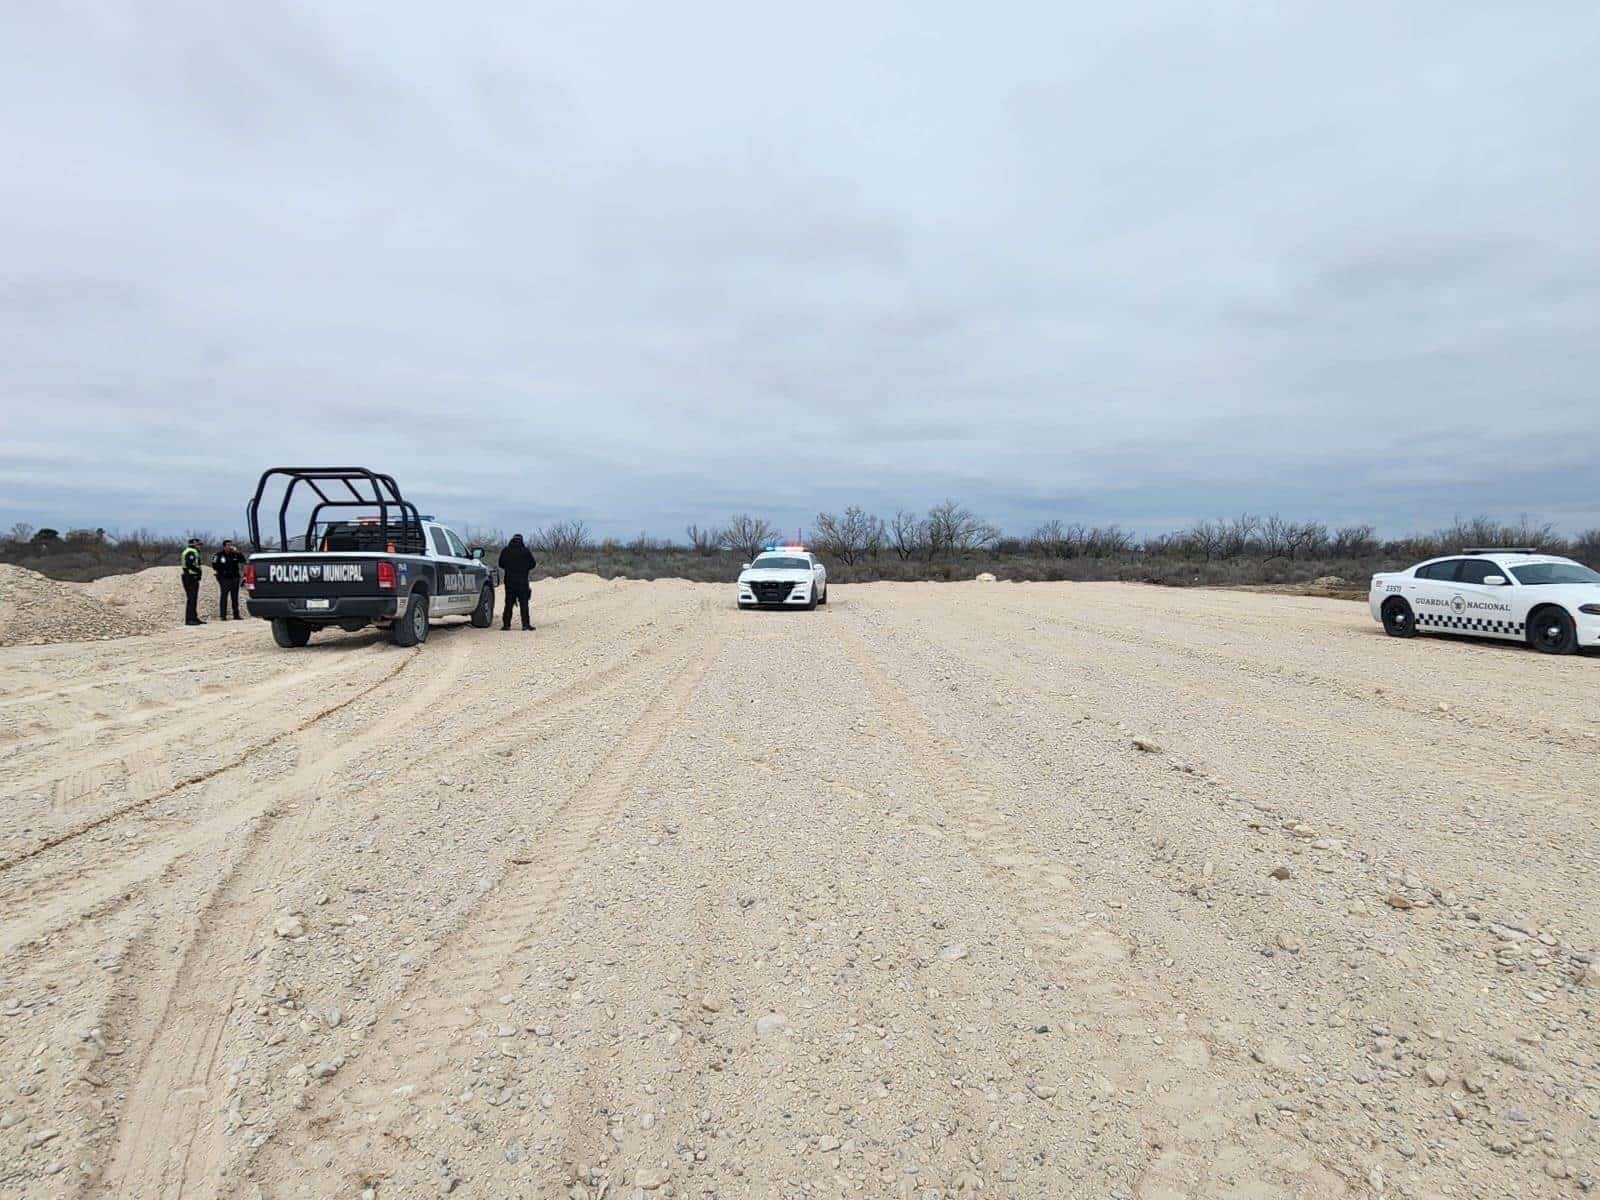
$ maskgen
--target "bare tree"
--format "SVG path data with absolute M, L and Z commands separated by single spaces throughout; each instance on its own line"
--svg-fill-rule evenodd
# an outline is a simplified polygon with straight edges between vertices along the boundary
M 1548 522 L 1535 524 L 1527 514 L 1521 514 L 1515 523 L 1504 525 L 1500 532 L 1502 545 L 1538 547 L 1544 549 L 1557 550 L 1566 548 L 1564 539 L 1556 533 L 1553 524 Z
M 948 499 L 930 508 L 927 517 L 927 539 L 930 556 L 958 557 L 970 554 L 989 545 L 999 538 L 999 530 L 953 500 Z
M 737 514 L 728 520 L 721 533 L 721 540 L 724 547 L 742 554 L 747 558 L 752 558 L 774 539 L 777 531 L 768 520 L 745 514 Z
M 1311 556 L 1320 551 L 1325 550 L 1328 542 L 1328 530 L 1324 524 L 1314 521 L 1302 521 L 1291 526 L 1286 537 L 1287 551 L 1291 562 L 1298 556 Z
M 507 542 L 507 536 L 501 530 L 482 526 L 466 525 L 457 530 L 468 547 L 484 547 L 486 557 L 492 558 Z
M 1377 553 L 1378 549 L 1374 526 L 1369 523 L 1340 527 L 1328 541 L 1328 551 L 1331 556 L 1337 558 L 1357 558 L 1366 557 Z
M 898 510 L 889 524 L 888 539 L 898 558 L 904 562 L 925 553 L 928 543 L 928 533 L 927 522 L 917 514 L 904 510 Z
M 1126 554 L 1133 549 L 1136 540 L 1133 533 L 1114 524 L 1107 526 L 1098 526 L 1087 528 L 1081 525 L 1074 525 L 1069 533 L 1078 554 L 1087 557 L 1109 557 Z
M 689 524 L 684 530 L 691 550 L 702 556 L 711 556 L 719 551 L 723 538 L 723 531 L 715 526 L 702 527 L 697 524 Z
M 538 530 L 531 536 L 530 541 L 533 546 L 558 559 L 571 559 L 591 548 L 592 542 L 586 523 L 577 518 L 553 522 Z
M 1049 557 L 1067 558 L 1072 556 L 1072 545 L 1067 531 L 1060 520 L 1052 519 L 1038 525 L 1029 536 L 1027 540 L 1029 549 L 1034 553 Z
M 35 526 L 26 522 L 17 522 L 12 525 L 7 539 L 20 545 L 27 543 L 33 538 L 35 531 Z
M 1570 548 L 1573 557 L 1595 569 L 1600 569 L 1600 528 L 1593 528 L 1579 533 L 1572 541 Z
M 1234 558 L 1241 557 L 1247 553 L 1257 544 L 1261 525 L 1260 518 L 1245 512 L 1222 526 L 1222 537 L 1218 555 L 1224 558 Z
M 875 557 L 883 546 L 886 532 L 884 522 L 857 506 L 849 506 L 841 517 L 828 513 L 818 513 L 812 539 L 819 552 L 851 565 L 869 556 Z
M 1268 558 L 1288 556 L 1289 531 L 1293 528 L 1292 524 L 1277 514 L 1273 514 L 1260 523 L 1257 544 L 1264 557 Z
M 1182 540 L 1192 552 L 1199 553 L 1207 563 L 1222 554 L 1226 543 L 1227 531 L 1224 526 L 1208 519 L 1197 522 L 1181 535 Z

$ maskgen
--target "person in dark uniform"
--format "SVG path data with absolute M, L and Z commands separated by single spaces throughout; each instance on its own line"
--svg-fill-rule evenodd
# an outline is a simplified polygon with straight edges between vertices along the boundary
M 220 619 L 227 620 L 230 598 L 235 621 L 241 619 L 239 608 L 239 597 L 242 569 L 245 558 L 231 539 L 225 539 L 219 552 L 214 556 L 212 565 L 219 587 L 219 597 Z
M 529 606 L 531 597 L 530 573 L 536 566 L 536 559 L 527 547 L 521 534 L 515 534 L 499 554 L 498 563 L 503 575 L 505 595 L 502 630 L 510 630 L 513 602 L 519 603 L 523 630 L 531 630 L 535 627 L 530 622 Z
M 186 598 L 185 621 L 186 625 L 198 625 L 206 622 L 198 615 L 197 607 L 200 583 L 203 576 L 201 563 L 200 538 L 190 538 L 187 545 L 181 553 L 181 578 Z

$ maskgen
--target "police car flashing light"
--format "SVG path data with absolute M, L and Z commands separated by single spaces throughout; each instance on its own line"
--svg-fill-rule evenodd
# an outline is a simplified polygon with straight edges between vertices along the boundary
M 1545 653 L 1562 654 L 1600 645 L 1600 573 L 1573 560 L 1524 547 L 1510 550 L 1474 547 L 1453 555 L 1424 561 L 1405 571 L 1373 575 L 1369 595 L 1369 611 L 1391 637 L 1411 637 L 1423 632 L 1522 641 Z
M 762 607 L 802 607 L 809 610 L 827 603 L 827 570 L 814 554 L 799 545 L 766 546 L 752 562 L 744 564 L 736 585 L 738 606 L 743 609 Z

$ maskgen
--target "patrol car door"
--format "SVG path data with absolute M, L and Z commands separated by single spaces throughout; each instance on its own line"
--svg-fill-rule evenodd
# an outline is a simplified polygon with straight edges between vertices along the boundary
M 437 562 L 437 591 L 431 606 L 435 613 L 457 613 L 470 610 L 463 608 L 464 564 L 460 562 L 450 541 L 449 532 L 443 526 L 434 525 L 429 528 L 432 550 Z
M 1459 632 L 1476 636 L 1515 638 L 1522 636 L 1512 614 L 1510 578 L 1505 568 L 1486 559 L 1470 558 L 1462 561 L 1459 572 L 1456 594 L 1451 598 L 1454 607 L 1456 595 L 1461 599 L 1461 612 L 1452 607 L 1452 614 L 1462 622 Z M 1490 585 L 1483 582 L 1489 577 L 1499 577 L 1506 580 L 1505 585 Z
M 1460 632 L 1457 622 L 1453 618 L 1457 615 L 1454 610 L 1458 596 L 1457 578 L 1462 559 L 1446 559 L 1419 567 L 1415 573 L 1411 602 L 1418 628 L 1425 631 L 1452 633 Z
M 445 527 L 444 531 L 449 543 L 453 560 L 451 573 L 459 580 L 458 599 L 460 612 L 469 613 L 476 607 L 486 572 L 480 563 L 472 557 L 464 541 L 452 530 Z

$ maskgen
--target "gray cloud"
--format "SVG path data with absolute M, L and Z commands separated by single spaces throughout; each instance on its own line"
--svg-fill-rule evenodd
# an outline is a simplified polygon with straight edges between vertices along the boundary
M 1141 2 L 1094 14 L 1056 5 L 833 4 L 781 12 L 749 5 L 488 4 L 449 14 L 417 3 L 204 5 L 176 0 L 126 9 L 70 1 L 8 10 L 0 34 L 0 147 L 15 170 L 0 198 L 0 522 L 231 527 L 261 467 L 284 462 L 360 461 L 392 471 L 421 503 L 466 523 L 516 525 L 576 514 L 611 533 L 664 532 L 748 507 L 795 526 L 824 506 L 919 506 L 953 493 L 1014 528 L 1052 514 L 1155 526 L 1245 508 L 1416 527 L 1478 510 L 1600 525 L 1592 465 L 1599 427 L 1597 164 L 1586 147 L 1600 110 L 1600 14 L 1575 0 L 1527 14 L 1489 3 L 1341 6 Z

